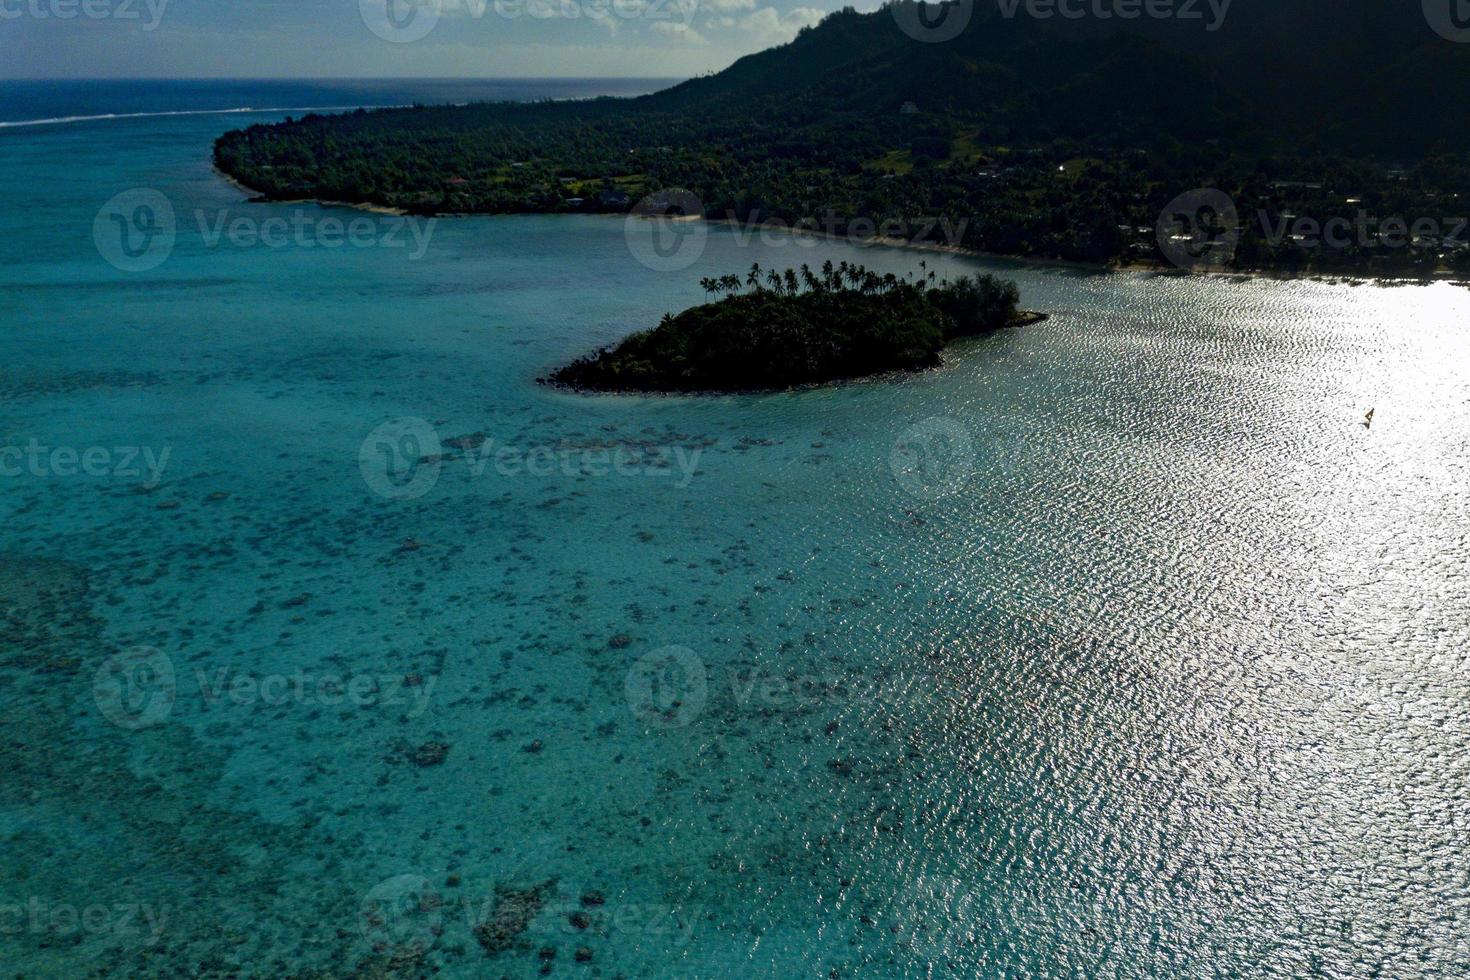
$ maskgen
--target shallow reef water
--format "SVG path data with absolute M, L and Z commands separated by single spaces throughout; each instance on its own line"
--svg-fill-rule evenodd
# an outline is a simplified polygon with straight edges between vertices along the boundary
M 1470 968 L 1470 859 L 1463 848 L 1470 767 L 1470 384 L 1465 289 L 1113 275 L 710 229 L 693 265 L 662 272 L 638 261 L 617 218 L 444 218 L 417 261 L 398 249 L 208 244 L 194 214 L 290 218 L 299 205 L 252 205 L 209 170 L 208 143 L 232 121 L 190 116 L 0 132 L 0 165 L 13 179 L 0 215 L 0 447 L 47 446 L 41 465 L 0 477 L 0 968 L 6 976 L 416 977 L 1463 976 Z M 954 347 L 938 372 L 802 392 L 718 398 L 583 397 L 536 385 L 546 370 L 701 299 L 700 276 L 830 259 L 901 273 L 991 271 L 1013 278 L 1048 322 Z M 97 209 L 132 187 L 160 190 L 178 215 L 177 243 L 158 268 L 132 273 L 107 264 L 92 243 Z M 102 449 L 90 474 L 48 451 Z

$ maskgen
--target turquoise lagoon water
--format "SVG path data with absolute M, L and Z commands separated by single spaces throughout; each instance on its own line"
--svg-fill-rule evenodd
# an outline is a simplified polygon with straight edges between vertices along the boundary
M 1463 976 L 1470 971 L 1470 733 L 1469 292 L 1460 290 L 1098 274 L 710 229 L 695 262 L 676 272 L 639 262 L 620 219 L 539 217 L 440 220 L 418 259 L 382 242 L 388 218 L 372 217 L 374 247 L 322 246 L 323 219 L 362 212 L 248 203 L 209 168 L 209 141 L 240 118 L 187 115 L 7 129 L 0 133 L 0 448 L 0 581 L 0 966 L 15 976 L 883 977 L 1000 976 Z M 957 348 L 938 372 L 812 392 L 721 398 L 578 397 L 534 384 L 550 368 L 701 299 L 700 276 L 832 258 L 895 271 L 1003 271 L 1051 321 Z M 136 188 L 160 193 L 175 213 L 175 242 L 157 266 L 133 272 L 106 262 L 109 199 Z M 209 235 L 220 213 L 252 223 L 300 217 L 307 230 L 278 246 Z

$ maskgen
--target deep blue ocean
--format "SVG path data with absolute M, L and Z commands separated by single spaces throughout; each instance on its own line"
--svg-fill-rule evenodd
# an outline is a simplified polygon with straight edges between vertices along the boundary
M 406 218 L 314 204 L 255 204 L 211 169 L 211 142 L 227 129 L 327 107 L 636 93 L 665 83 L 662 82 L 0 83 L 0 121 L 0 199 L 0 972 L 7 976 L 831 978 L 1032 977 L 1462 977 L 1470 974 L 1470 291 L 1447 284 L 1407 287 L 1092 272 L 693 225 L 671 230 L 611 217 Z M 999 272 L 1049 321 L 954 347 L 942 370 L 826 389 L 747 397 L 586 397 L 538 386 L 546 371 L 703 299 L 700 277 L 832 259 L 902 274 Z
M 321 110 L 425 104 L 456 104 L 478 101 L 520 101 L 591 98 L 604 95 L 635 96 L 674 85 L 675 79 L 572 79 L 493 79 L 471 80 L 425 79 L 298 81 L 264 80 L 0 80 L 0 123 L 33 125 L 92 120 L 104 116 L 133 116 L 159 114 L 238 114 L 251 117 L 234 122 L 224 119 L 224 128 L 261 121 L 255 116 L 274 110 Z

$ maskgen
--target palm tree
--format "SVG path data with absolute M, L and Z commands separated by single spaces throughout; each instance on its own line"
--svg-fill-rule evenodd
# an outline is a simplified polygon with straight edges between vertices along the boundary
M 746 284 L 753 289 L 758 289 L 761 279 L 761 271 L 758 263 L 753 263 L 746 278 Z

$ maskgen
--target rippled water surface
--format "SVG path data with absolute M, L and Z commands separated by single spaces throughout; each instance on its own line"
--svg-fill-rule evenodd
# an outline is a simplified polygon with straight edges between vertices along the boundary
M 321 208 L 250 204 L 209 170 L 208 145 L 232 120 L 187 116 L 0 131 L 0 447 L 93 450 L 91 473 L 54 455 L 0 457 L 0 961 L 7 975 L 799 977 L 1077 976 L 1463 976 L 1470 972 L 1470 678 L 1470 339 L 1466 290 L 1114 275 L 711 231 L 697 263 L 664 273 L 636 261 L 616 218 L 442 219 L 423 250 L 320 246 Z M 940 372 L 818 391 L 709 399 L 569 396 L 534 384 L 547 369 L 702 299 L 700 276 L 833 259 L 894 271 L 1000 271 L 1049 322 L 956 347 Z M 105 262 L 94 244 L 94 216 L 115 193 L 158 190 L 177 212 L 177 244 L 157 268 L 129 273 Z M 229 219 L 306 216 L 314 236 L 277 246 L 207 240 L 222 208 Z M 423 454 L 414 437 L 442 441 L 414 483 L 386 462 Z

